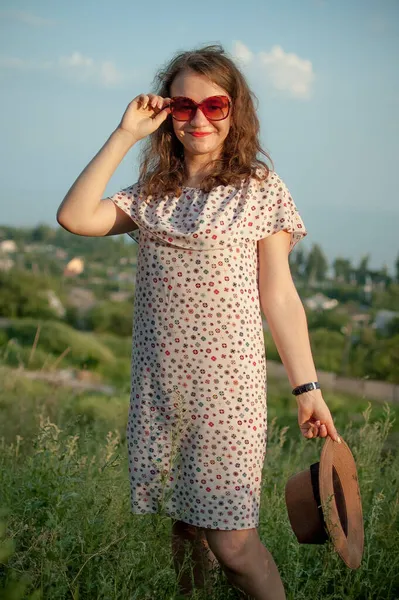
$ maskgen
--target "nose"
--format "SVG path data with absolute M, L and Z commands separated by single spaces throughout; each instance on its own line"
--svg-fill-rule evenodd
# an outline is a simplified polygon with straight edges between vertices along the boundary
M 198 108 L 195 113 L 191 121 L 190 120 L 190 125 L 194 127 L 203 127 L 208 125 L 209 123 L 208 119 L 205 116 L 201 109 Z

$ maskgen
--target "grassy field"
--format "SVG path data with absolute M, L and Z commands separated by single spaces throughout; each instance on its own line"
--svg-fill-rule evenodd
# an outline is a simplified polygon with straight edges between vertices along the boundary
M 171 520 L 160 510 L 158 515 L 137 516 L 130 513 L 125 434 L 128 394 L 111 397 L 77 392 L 21 378 L 16 371 L 3 367 L 0 373 L 0 596 L 1 600 L 42 599 L 166 600 L 179 598 L 170 549 Z M 323 441 L 301 439 L 296 419 L 296 403 L 285 384 L 269 380 L 268 386 L 268 413 L 269 427 L 267 456 L 264 468 L 260 528 L 261 539 L 272 553 L 282 575 L 288 598 L 294 600 L 344 599 L 397 600 L 399 595 L 399 459 L 397 451 L 399 407 L 369 403 L 367 399 L 326 393 L 325 398 L 333 414 L 339 432 L 351 447 L 357 463 L 364 512 L 365 548 L 362 565 L 356 572 L 347 568 L 328 543 L 322 546 L 299 546 L 290 527 L 284 500 L 284 485 L 289 476 L 318 460 Z M 215 580 L 213 596 L 215 600 L 239 599 L 239 592 L 229 585 L 223 573 L 219 572 Z M 199 600 L 206 597 L 198 590 L 192 597 Z

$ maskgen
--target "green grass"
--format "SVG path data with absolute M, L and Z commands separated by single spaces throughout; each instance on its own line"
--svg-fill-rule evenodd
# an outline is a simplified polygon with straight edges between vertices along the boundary
M 167 600 L 179 598 L 170 545 L 171 519 L 160 510 L 158 515 L 137 516 L 130 513 L 126 449 L 124 436 L 128 402 L 128 394 L 112 397 L 79 393 L 34 381 L 23 380 L 13 371 L 3 368 L 0 373 L 0 596 L 3 600 L 42 599 Z M 365 550 L 361 567 L 355 571 L 348 569 L 328 543 L 322 546 L 299 545 L 290 527 L 284 500 L 284 486 L 289 476 L 318 460 L 323 441 L 301 439 L 296 419 L 296 405 L 287 385 L 269 380 L 269 430 L 266 462 L 264 468 L 259 535 L 276 560 L 289 599 L 304 600 L 309 598 L 330 600 L 347 599 L 394 600 L 399 598 L 399 460 L 395 445 L 398 407 L 369 403 L 364 399 L 325 394 L 341 434 L 350 446 L 357 463 L 364 512 Z M 223 573 L 218 572 L 212 598 L 216 600 L 238 599 L 238 591 L 229 585 Z M 192 597 L 200 600 L 206 596 L 198 590 Z

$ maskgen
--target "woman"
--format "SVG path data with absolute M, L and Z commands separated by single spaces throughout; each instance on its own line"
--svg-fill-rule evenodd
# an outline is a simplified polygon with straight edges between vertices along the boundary
M 261 474 L 266 452 L 266 368 L 261 309 L 267 320 L 293 388 L 317 381 L 304 310 L 291 278 L 287 255 L 307 231 L 284 183 L 258 156 L 264 154 L 258 142 L 259 125 L 250 91 L 243 76 L 220 46 L 209 46 L 196 51 L 178 54 L 158 76 L 157 94 L 140 94 L 129 104 L 117 128 L 70 188 L 58 211 L 57 220 L 66 230 L 79 235 L 100 236 L 130 233 L 139 244 L 139 252 L 134 312 L 131 399 L 127 431 L 133 513 L 156 513 L 161 503 L 173 519 L 172 548 L 177 574 L 182 564 L 186 540 L 192 545 L 195 583 L 204 585 L 209 568 L 219 563 L 232 583 L 254 598 L 279 600 L 286 597 L 276 565 L 258 535 Z M 306 438 L 330 436 L 338 441 L 331 414 L 316 385 L 297 395 L 299 428 Z M 143 154 L 139 182 L 107 198 L 101 199 L 107 184 L 128 150 L 147 136 L 147 146 Z M 190 578 L 186 572 L 180 582 L 182 593 L 190 594 Z

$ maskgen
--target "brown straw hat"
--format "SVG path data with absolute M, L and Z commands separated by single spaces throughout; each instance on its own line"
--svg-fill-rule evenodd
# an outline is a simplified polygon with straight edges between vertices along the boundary
M 360 566 L 363 553 L 364 539 L 362 508 L 356 465 L 352 454 L 348 446 L 341 437 L 341 444 L 327 437 L 323 446 L 320 461 L 311 465 L 309 469 L 299 472 L 288 479 L 285 490 L 285 496 L 289 519 L 293 530 L 299 542 L 306 544 L 323 544 L 330 538 L 337 552 L 348 567 L 355 569 Z

